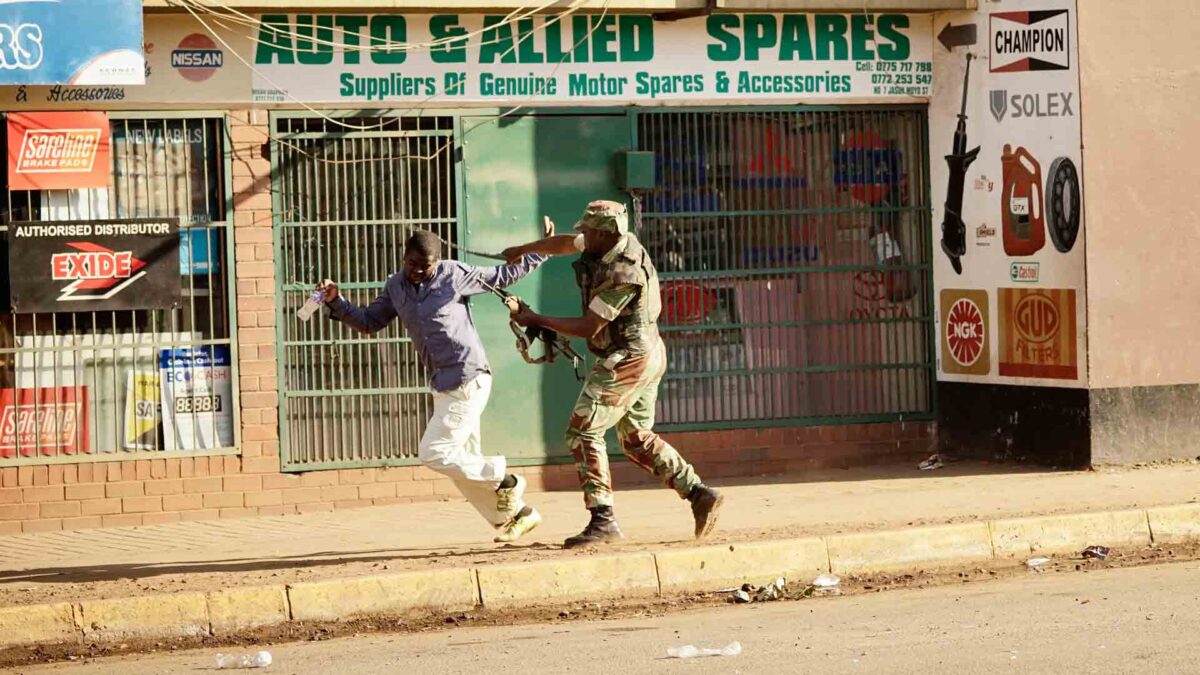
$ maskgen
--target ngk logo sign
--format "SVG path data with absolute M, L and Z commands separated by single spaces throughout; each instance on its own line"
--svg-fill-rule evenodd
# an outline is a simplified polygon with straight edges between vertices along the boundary
M 946 289 L 941 292 L 942 343 L 942 371 L 949 374 L 987 375 L 990 370 L 990 354 L 988 332 L 988 295 L 986 291 Z
M 72 281 L 63 289 L 58 301 L 78 301 L 110 298 L 119 293 L 145 274 L 142 270 L 146 263 L 134 257 L 131 251 L 114 251 L 90 242 L 72 242 L 67 245 L 77 251 L 54 254 L 51 258 L 51 277 L 56 281 Z
M 981 355 L 985 341 L 985 327 L 981 310 L 975 303 L 968 299 L 962 298 L 955 302 L 951 308 L 946 321 L 948 343 L 950 347 L 950 356 L 959 364 L 965 367 L 973 365 Z

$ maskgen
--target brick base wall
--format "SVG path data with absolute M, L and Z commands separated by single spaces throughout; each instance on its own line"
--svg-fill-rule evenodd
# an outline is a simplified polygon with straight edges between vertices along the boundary
M 423 467 L 411 467 L 323 471 L 298 475 L 279 473 L 277 454 L 269 467 L 259 458 L 221 457 L 148 460 L 71 465 L 11 467 L 0 470 L 0 535 L 89 528 L 146 525 L 174 522 L 318 512 L 358 507 L 457 498 L 458 492 L 450 481 Z M 933 442 L 932 424 L 898 424 L 804 427 L 671 434 L 667 436 L 706 480 L 801 473 L 818 469 L 857 466 L 916 459 L 929 452 Z M 515 469 L 527 478 L 533 491 L 578 489 L 578 477 L 572 464 Z M 653 478 L 630 462 L 613 463 L 614 482 L 618 487 L 652 483 Z

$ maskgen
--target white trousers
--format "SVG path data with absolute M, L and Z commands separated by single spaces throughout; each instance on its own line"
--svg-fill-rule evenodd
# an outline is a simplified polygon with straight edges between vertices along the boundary
M 465 497 L 490 524 L 497 527 L 508 521 L 510 514 L 498 512 L 496 490 L 506 474 L 506 459 L 502 456 L 483 456 L 481 446 L 481 416 L 489 399 L 492 383 L 492 376 L 485 373 L 456 389 L 446 392 L 433 392 L 434 411 L 419 445 L 419 458 L 427 467 L 450 478 Z M 524 507 L 518 503 L 517 510 Z

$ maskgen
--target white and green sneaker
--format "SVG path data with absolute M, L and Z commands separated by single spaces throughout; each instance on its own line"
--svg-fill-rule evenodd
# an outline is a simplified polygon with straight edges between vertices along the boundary
M 511 518 L 515 516 L 524 506 L 523 497 L 527 487 L 527 481 L 521 476 L 517 475 L 515 476 L 516 481 L 515 485 L 509 488 L 505 488 L 501 487 L 496 490 L 497 498 L 497 511 L 502 514 L 506 514 Z
M 539 512 L 531 507 L 523 507 L 527 512 L 508 521 L 501 533 L 494 538 L 495 543 L 507 543 L 515 541 L 534 529 L 542 523 L 542 518 Z

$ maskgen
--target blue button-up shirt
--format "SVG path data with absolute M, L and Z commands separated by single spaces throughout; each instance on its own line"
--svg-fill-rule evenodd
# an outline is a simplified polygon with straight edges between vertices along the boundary
M 490 291 L 484 287 L 503 288 L 512 285 L 541 265 L 547 257 L 527 254 L 519 264 L 490 267 L 477 267 L 451 260 L 439 261 L 431 279 L 415 287 L 402 273 L 392 275 L 378 298 L 367 307 L 358 307 L 341 297 L 330 303 L 331 317 L 361 331 L 372 333 L 382 330 L 397 317 L 401 319 L 431 376 L 431 386 L 435 391 L 446 392 L 462 386 L 490 368 L 469 308 L 469 297 Z

